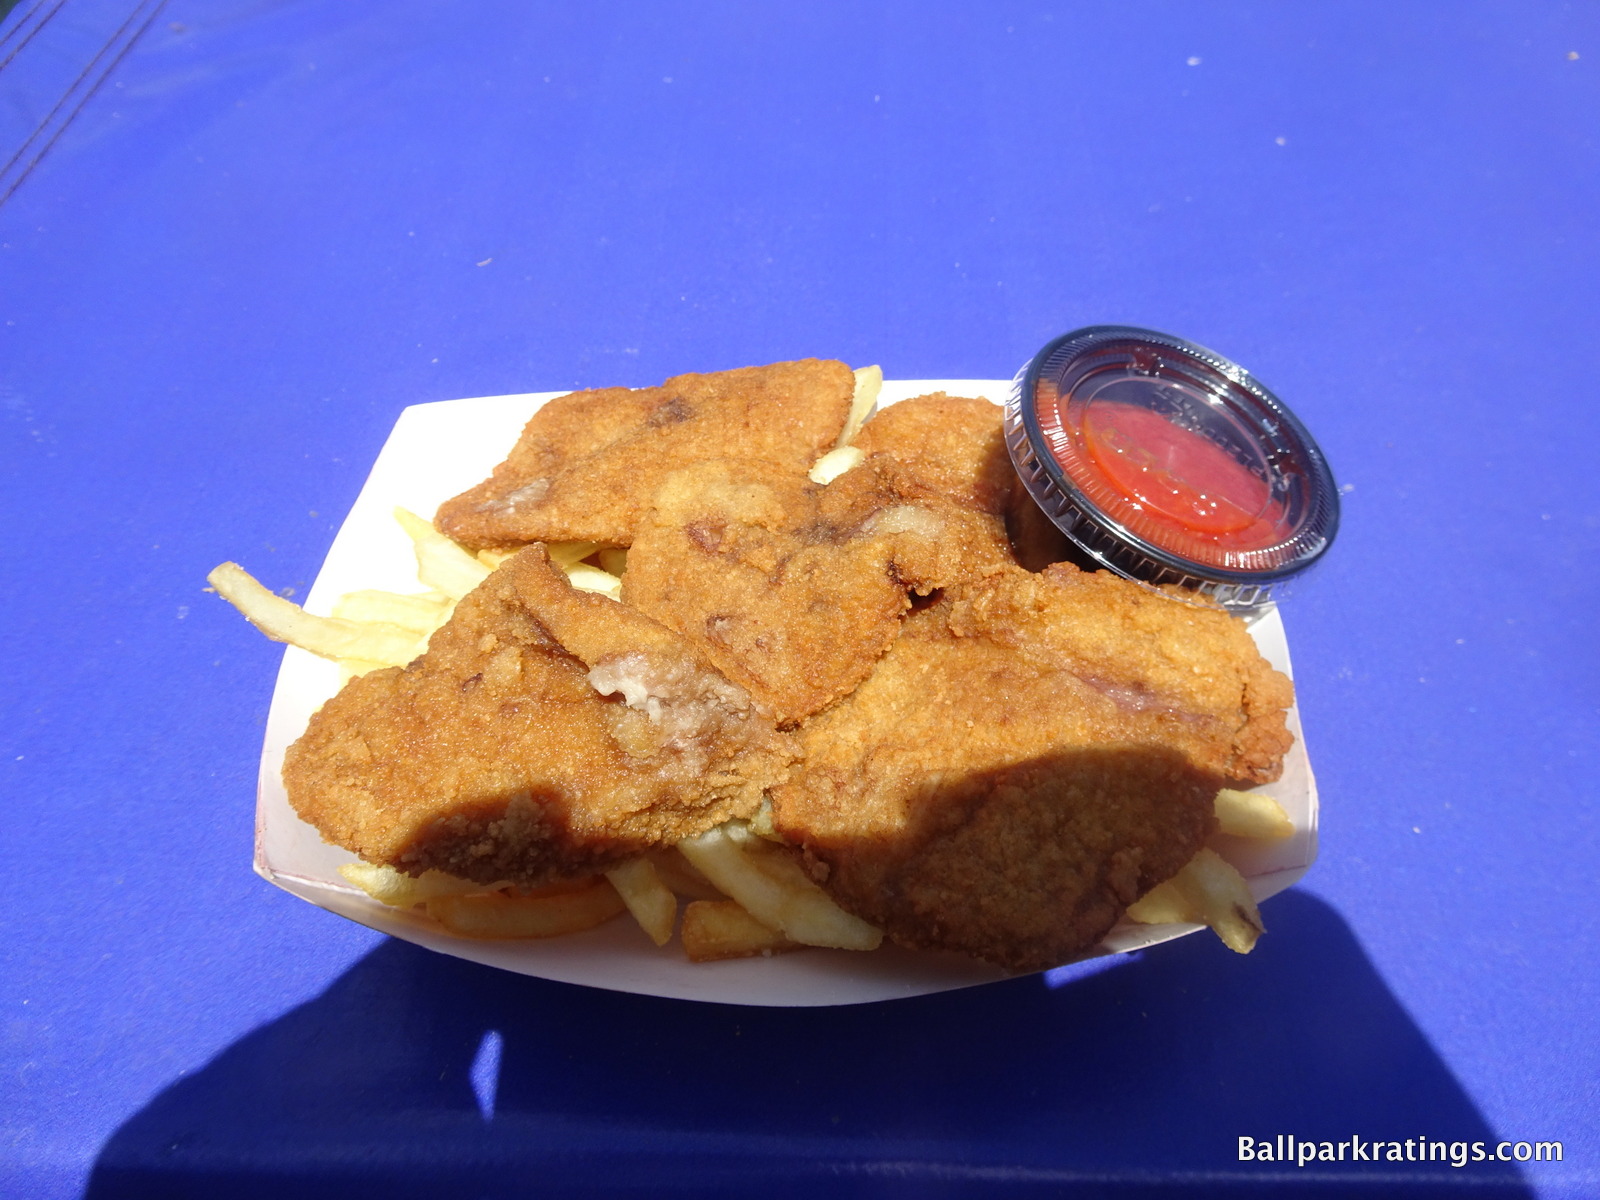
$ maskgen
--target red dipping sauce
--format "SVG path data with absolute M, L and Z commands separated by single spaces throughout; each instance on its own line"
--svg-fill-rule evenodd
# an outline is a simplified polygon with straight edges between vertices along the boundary
M 1095 405 L 1077 429 L 1070 453 L 1056 455 L 1058 463 L 1088 492 L 1103 500 L 1110 515 L 1129 525 L 1148 529 L 1154 540 L 1182 549 L 1194 541 L 1225 550 L 1259 550 L 1281 540 L 1284 505 L 1273 500 L 1268 483 L 1212 442 L 1158 414 L 1128 404 L 1104 403 Z
M 1338 494 L 1319 448 L 1279 400 L 1241 369 L 1200 347 L 1149 330 L 1092 326 L 1051 342 L 1021 373 L 1007 416 L 1007 441 L 1017 468 L 1035 501 L 1071 539 L 1105 565 L 1137 579 L 1189 584 L 1241 608 L 1264 603 L 1273 582 L 1301 570 L 1325 550 L 1337 528 Z

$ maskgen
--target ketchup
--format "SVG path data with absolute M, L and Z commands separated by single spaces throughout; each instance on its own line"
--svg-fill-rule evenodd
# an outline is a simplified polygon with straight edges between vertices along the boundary
M 1283 506 L 1272 499 L 1269 484 L 1214 442 L 1145 407 L 1102 400 L 1090 406 L 1072 441 L 1081 452 L 1055 455 L 1063 470 L 1118 518 L 1164 544 L 1196 541 L 1221 550 L 1250 550 L 1272 545 L 1282 538 Z
M 1049 342 L 1018 372 L 1006 415 L 1006 445 L 1025 489 L 1046 517 L 1090 560 L 1132 579 L 1191 588 L 1237 612 L 1256 612 L 1268 603 L 1277 584 L 1313 564 L 1330 546 L 1339 525 L 1339 493 L 1325 459 L 1306 428 L 1274 394 L 1240 366 L 1205 348 L 1168 334 L 1129 326 L 1097 325 L 1074 330 Z

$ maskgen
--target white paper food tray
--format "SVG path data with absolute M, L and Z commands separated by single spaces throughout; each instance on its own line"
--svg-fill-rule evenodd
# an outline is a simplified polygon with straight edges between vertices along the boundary
M 382 932 L 451 955 L 536 977 L 661 997 L 768 1006 L 815 1006 L 868 1002 L 951 990 L 1009 977 L 1004 972 L 958 955 L 907 951 L 888 946 L 870 953 L 810 949 L 779 956 L 694 964 L 685 959 L 676 941 L 657 949 L 633 922 L 622 917 L 581 935 L 530 941 L 478 941 L 451 936 L 422 916 L 383 906 L 349 884 L 337 872 L 353 855 L 326 843 L 289 808 L 280 769 L 286 748 L 303 732 L 313 712 L 339 689 L 338 667 L 296 647 L 287 647 L 270 707 L 259 776 L 254 865 L 261 876 L 305 900 Z M 307 610 L 326 615 L 340 594 L 364 588 L 419 592 L 411 543 L 391 515 L 397 505 L 430 517 L 441 502 L 479 482 L 502 460 L 532 412 L 559 392 L 455 400 L 410 407 L 401 413 L 305 602 Z M 1317 797 L 1296 708 L 1288 714 L 1295 740 L 1280 781 L 1265 789 L 1283 805 L 1295 827 L 1294 837 L 1271 843 L 1236 842 L 1225 853 L 1245 875 L 1258 902 L 1297 882 L 1316 858 Z M 884 381 L 879 406 L 937 390 L 1003 402 L 1011 384 L 994 380 Z M 1141 926 L 1129 923 L 1114 929 L 1101 945 L 1102 952 L 1128 952 L 1196 931 L 1192 925 Z M 1251 628 L 1263 655 L 1279 670 L 1291 673 L 1287 644 L 1279 615 L 1272 611 Z

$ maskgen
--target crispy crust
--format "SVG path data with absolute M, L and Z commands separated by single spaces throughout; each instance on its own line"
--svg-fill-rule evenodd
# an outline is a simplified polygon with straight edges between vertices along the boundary
M 580 540 L 627 546 L 654 492 L 669 472 L 706 459 L 725 457 L 770 462 L 802 474 L 841 434 L 854 394 L 854 375 L 843 362 L 807 360 L 707 374 L 681 374 L 657 388 L 584 390 L 550 401 L 531 418 L 514 448 L 489 479 L 442 505 L 436 517 L 437 528 L 464 545 L 481 548 L 545 541 Z
M 1004 441 L 1002 427 L 1003 409 L 982 398 L 952 397 L 940 392 L 904 400 L 875 414 L 862 428 L 852 443 L 869 455 L 886 453 L 904 465 L 907 482 L 923 494 L 940 496 L 997 517 L 1005 515 L 1015 476 Z
M 319 712 L 285 758 L 284 777 L 291 805 L 328 840 L 371 860 L 415 874 L 432 867 L 485 884 L 507 879 L 528 886 L 590 874 L 654 846 L 675 842 L 755 810 L 764 789 L 782 777 L 794 749 L 740 689 L 725 680 L 675 634 L 604 597 L 574 591 L 538 545 L 511 558 L 465 600 L 414 663 L 357 677 Z
M 1037 576 L 1018 569 L 952 589 L 941 601 L 907 619 L 899 638 L 857 691 L 803 728 L 804 764 L 774 792 L 774 827 L 803 848 L 816 875 L 845 908 L 882 927 L 901 945 L 965 951 L 1017 971 L 1061 963 L 1097 943 L 1138 896 L 1182 867 L 1210 834 L 1215 791 L 1226 783 L 1274 779 L 1290 742 L 1282 712 L 1292 698 L 1289 682 L 1262 661 L 1242 624 L 1216 609 L 1166 597 L 1116 577 L 1058 565 Z
M 988 401 L 935 393 L 897 403 L 872 417 L 853 442 L 869 454 L 888 454 L 906 466 L 906 476 L 924 493 L 947 497 L 1002 521 L 1016 563 L 1035 573 L 1056 562 L 1089 562 L 1042 512 L 1015 472 L 1003 436 L 1003 408 Z
M 782 723 L 798 721 L 850 692 L 893 641 L 913 590 L 924 591 L 1005 567 L 1009 560 L 1002 529 L 985 515 L 905 487 L 896 463 L 880 455 L 823 487 L 773 464 L 726 461 L 705 462 L 669 475 L 637 533 L 623 580 L 623 600 L 687 637 L 722 673 L 745 688 Z

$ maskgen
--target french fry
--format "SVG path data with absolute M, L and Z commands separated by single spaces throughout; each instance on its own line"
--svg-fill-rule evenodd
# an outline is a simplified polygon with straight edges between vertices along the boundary
M 1272 797 L 1258 793 L 1221 789 L 1216 796 L 1215 811 L 1221 833 L 1249 838 L 1275 840 L 1293 836 L 1294 827 L 1284 810 Z
M 836 443 L 836 448 L 848 445 L 875 408 L 883 381 L 882 367 L 874 365 L 855 370 L 855 388 L 851 408 L 845 425 Z
M 811 481 L 824 486 L 866 460 L 866 453 L 855 446 L 839 446 L 827 452 L 817 459 L 808 473 L 808 477 Z
M 402 665 L 409 662 L 425 649 L 425 641 L 416 632 L 386 623 L 354 621 L 308 614 L 299 606 L 271 592 L 235 563 L 229 562 L 217 566 L 206 578 L 216 591 L 270 639 L 291 644 L 326 658 L 341 660 L 351 659 L 386 665 Z
M 551 560 L 564 569 L 568 569 L 594 554 L 600 547 L 600 543 L 585 541 L 546 542 L 546 550 Z
M 740 846 L 735 837 L 751 838 L 737 823 L 730 823 L 737 831 L 731 837 L 727 825 L 678 843 L 678 848 L 690 862 L 718 888 L 738 902 L 760 922 L 783 933 L 791 940 L 808 945 L 857 950 L 874 950 L 882 941 L 881 931 L 838 907 L 804 872 L 798 862 L 780 850 L 753 852 L 757 843 L 752 840 L 750 852 Z
M 731 900 L 698 900 L 687 905 L 680 933 L 687 957 L 697 963 L 733 958 L 773 954 L 797 948 L 798 944 L 760 922 L 736 902 Z
M 702 874 L 674 847 L 663 847 L 649 852 L 648 856 L 656 869 L 658 877 L 666 887 L 676 895 L 693 900 L 719 900 L 727 897 Z
M 395 518 L 412 540 L 418 566 L 418 578 L 426 586 L 437 590 L 458 601 L 491 574 L 491 569 L 458 544 L 436 531 L 430 523 L 406 509 L 397 507 L 394 511 Z
M 373 898 L 386 905 L 399 908 L 410 908 L 439 896 L 464 894 L 486 891 L 485 885 L 462 879 L 437 870 L 428 870 L 417 876 L 407 875 L 389 866 L 357 861 L 339 867 L 339 874 Z
M 1185 888 L 1174 877 L 1155 886 L 1126 909 L 1127 919 L 1146 925 L 1181 923 L 1204 924 L 1203 920 L 1196 910 Z
M 379 622 L 395 625 L 422 635 L 431 634 L 447 617 L 453 602 L 441 593 L 408 594 L 369 589 L 344 594 L 333 604 L 332 615 L 337 618 L 361 622 Z
M 563 568 L 573 587 L 579 590 L 603 594 L 614 600 L 620 600 L 621 586 L 621 579 L 598 568 L 581 562 L 577 562 Z
M 1127 909 L 1127 917 L 1143 924 L 1195 923 L 1209 925 L 1230 949 L 1242 954 L 1249 952 L 1264 929 L 1259 911 L 1245 881 L 1235 868 L 1210 849 L 1202 849 L 1178 874 L 1154 888 Z
M 602 569 L 615 576 L 622 576 L 626 568 L 628 549 L 624 547 L 605 547 L 598 551 L 599 562 Z
M 495 939 L 527 939 L 559 936 L 595 927 L 625 911 L 625 902 L 610 883 L 601 877 L 574 890 L 543 889 L 532 895 L 509 895 L 503 892 L 435 896 L 425 903 L 426 912 L 451 932 L 464 937 Z
M 661 880 L 650 859 L 638 858 L 604 873 L 640 926 L 657 946 L 665 945 L 671 938 L 677 914 L 677 899 Z

